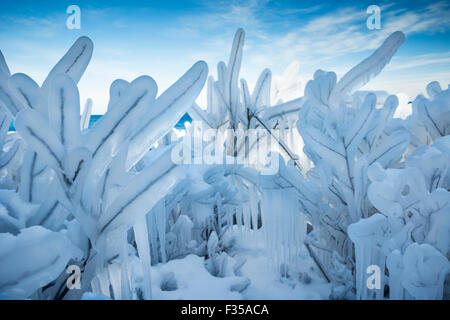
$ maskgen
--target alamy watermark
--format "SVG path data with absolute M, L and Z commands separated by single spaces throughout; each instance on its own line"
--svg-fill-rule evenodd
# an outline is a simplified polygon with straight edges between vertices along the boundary
M 66 25 L 68 29 L 72 30 L 73 29 L 81 29 L 81 10 L 79 6 L 77 5 L 71 5 L 67 7 L 66 12 L 69 15 L 66 21 Z
M 379 266 L 375 265 L 369 265 L 366 270 L 366 273 L 369 275 L 366 281 L 367 288 L 371 290 L 380 290 L 381 288 L 381 269 Z
M 192 131 L 192 135 L 188 134 L 183 138 L 183 141 L 173 148 L 171 156 L 173 163 L 180 164 L 202 164 L 206 165 L 219 164 L 231 165 L 236 164 L 253 167 L 261 171 L 262 175 L 272 175 L 277 173 L 279 169 L 279 156 L 271 151 L 277 151 L 278 143 L 280 140 L 280 131 L 274 129 L 269 131 L 261 128 L 244 130 L 242 129 L 219 129 L 203 128 L 202 122 L 198 121 L 193 121 L 191 125 Z
M 367 8 L 366 13 L 370 15 L 369 16 L 366 21 L 366 25 L 369 30 L 372 30 L 377 29 L 377 30 L 381 29 L 381 10 L 379 6 L 375 5 L 371 5 Z
M 81 289 L 81 270 L 79 266 L 77 265 L 69 265 L 66 270 L 66 273 L 70 274 L 66 281 L 67 288 L 70 290 L 75 289 Z

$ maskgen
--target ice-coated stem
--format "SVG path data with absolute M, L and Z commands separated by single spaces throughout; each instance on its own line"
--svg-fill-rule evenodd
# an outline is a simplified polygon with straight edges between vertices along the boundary
M 147 222 L 147 218 L 144 216 L 139 219 L 135 224 L 133 228 L 139 256 L 142 264 L 144 283 L 143 290 L 144 288 L 144 299 L 152 299 L 151 280 L 151 264 L 150 247 L 148 235 Z
M 87 99 L 85 105 L 85 109 L 84 107 L 83 113 L 81 118 L 80 127 L 81 130 L 88 129 L 89 127 L 93 104 L 92 99 Z
M 388 228 L 388 223 L 387 218 L 380 214 L 376 214 L 366 219 L 362 219 L 356 223 L 352 224 L 348 227 L 348 232 L 350 239 L 355 243 L 356 269 L 356 283 L 357 299 L 382 299 L 384 292 L 385 255 L 381 249 L 382 244 Z M 369 288 L 368 281 L 368 277 L 372 269 L 368 269 L 369 265 L 371 267 L 378 268 L 380 278 L 374 280 L 379 282 L 379 287 Z
M 386 265 L 389 271 L 389 296 L 390 300 L 404 300 L 404 289 L 401 283 L 401 276 L 403 272 L 403 265 L 402 256 L 399 250 L 395 250 L 387 256 Z

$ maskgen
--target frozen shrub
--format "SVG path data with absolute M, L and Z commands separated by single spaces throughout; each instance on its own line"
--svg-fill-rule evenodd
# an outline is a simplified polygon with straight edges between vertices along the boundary
M 70 259 L 76 258 L 80 259 L 82 255 L 82 251 L 70 242 L 70 240 L 61 233 L 51 231 L 39 226 L 36 226 L 24 229 L 16 236 L 9 233 L 4 233 L 0 234 L 0 266 L 2 271 L 0 275 L 0 299 L 22 299 L 31 295 L 37 290 L 57 278 Z
M 316 204 L 310 216 L 313 227 L 323 240 L 316 241 L 318 254 L 325 273 L 330 273 L 332 252 L 336 251 L 351 269 L 349 261 L 353 260 L 352 245 L 347 233 L 347 226 L 371 215 L 371 207 L 367 197 L 367 187 L 369 183 L 367 176 L 367 167 L 378 161 L 383 167 L 391 167 L 397 164 L 409 143 L 409 133 L 404 127 L 391 119 L 399 102 L 396 96 L 389 96 L 381 108 L 376 108 L 378 98 L 372 93 L 368 93 L 362 101 L 358 95 L 350 95 L 382 70 L 405 39 L 401 32 L 395 32 L 387 38 L 381 46 L 369 57 L 353 68 L 337 82 L 335 73 L 319 70 L 315 72 L 314 79 L 308 82 L 305 89 L 304 103 L 300 111 L 297 126 L 305 145 L 303 150 L 315 165 L 307 174 L 308 178 L 316 184 L 320 190 L 322 201 L 310 201 Z
M 292 286 L 311 283 L 311 276 L 297 268 L 300 256 L 309 253 L 326 280 L 332 282 L 330 299 L 384 299 L 387 285 L 390 299 L 442 299 L 449 271 L 450 225 L 449 213 L 450 163 L 449 117 L 450 93 L 435 82 L 428 84 L 426 97 L 419 95 L 413 103 L 411 115 L 405 120 L 393 119 L 399 99 L 385 92 L 356 91 L 384 68 L 404 40 L 402 32 L 395 32 L 371 55 L 338 80 L 335 73 L 317 70 L 300 98 L 302 87 L 297 81 L 298 64 L 272 82 L 271 70 L 263 70 L 251 93 L 245 79 L 239 79 L 245 34 L 241 28 L 235 34 L 228 63 L 220 62 L 217 67 L 217 79 L 208 77 L 206 109 L 200 108 L 194 101 L 205 83 L 208 71 L 205 62 L 198 62 L 167 90 L 158 96 L 156 82 L 150 76 L 141 76 L 130 82 L 118 78 L 111 85 L 107 113 L 89 129 L 93 101 L 88 99 L 81 117 L 77 84 L 88 65 L 93 51 L 93 43 L 86 37 L 79 38 L 50 73 L 41 86 L 25 74 L 11 74 L 2 55 L 0 63 L 0 298 L 71 299 L 151 299 L 151 268 L 171 266 L 190 261 L 201 267 L 211 282 L 219 281 L 236 295 L 250 286 L 250 279 L 243 277 L 245 257 L 236 257 L 234 232 L 244 233 L 247 240 L 263 231 L 269 259 L 281 275 L 283 284 Z M 186 112 L 219 135 L 216 142 L 198 136 L 198 123 L 186 126 L 185 136 L 172 128 Z M 83 279 L 80 291 L 67 290 L 67 264 L 79 265 Z M 161 276 L 161 291 L 175 291 L 184 284 L 181 273 L 167 272 Z M 208 147 L 215 142 L 215 156 L 228 164 L 214 163 L 206 166 L 198 155 L 185 153 Z M 369 290 L 366 285 L 368 266 L 380 267 L 380 288 Z M 264 151 L 262 163 L 255 163 L 251 151 L 266 139 L 273 143 Z M 254 141 L 236 136 L 259 128 L 264 133 Z M 278 163 L 277 171 L 266 175 L 269 161 Z M 19 133 L 7 134 L 12 118 Z M 183 150 L 180 164 L 172 161 L 178 150 Z
M 293 151 L 292 146 L 297 146 L 297 137 L 292 129 L 295 125 L 297 114 L 303 102 L 301 98 L 295 95 L 299 92 L 298 84 L 292 79 L 296 77 L 296 72 L 287 71 L 284 76 L 289 79 L 293 86 L 283 87 L 278 76 L 276 83 L 275 94 L 271 99 L 271 71 L 267 69 L 263 70 L 254 87 L 253 92 L 249 90 L 247 82 L 243 79 L 239 80 L 239 74 L 242 61 L 245 34 L 241 28 L 235 34 L 228 64 L 220 62 L 217 67 L 217 80 L 209 76 L 207 84 L 207 104 L 205 110 L 194 104 L 189 112 L 194 120 L 200 121 L 204 127 L 214 129 L 226 135 L 225 143 L 220 145 L 222 153 L 226 156 L 235 158 L 233 163 L 242 163 L 251 168 L 257 170 L 256 174 L 240 174 L 246 169 L 234 169 L 229 164 L 225 179 L 219 174 L 212 176 L 215 180 L 214 185 L 222 202 L 208 203 L 207 207 L 204 200 L 193 206 L 200 210 L 219 211 L 215 216 L 219 222 L 216 234 L 221 235 L 222 219 L 221 211 L 225 212 L 224 220 L 228 219 L 227 225 L 234 223 L 249 230 L 257 230 L 261 221 L 266 237 L 267 245 L 275 262 L 292 263 L 295 255 L 301 249 L 306 226 L 304 214 L 299 208 L 300 204 L 297 199 L 299 190 L 294 190 L 290 182 L 281 182 L 282 188 L 277 183 L 290 174 L 284 171 L 285 160 L 296 166 L 298 171 L 302 169 L 299 158 Z M 280 152 L 284 158 L 270 157 L 272 162 L 277 161 L 284 168 L 268 177 L 258 177 L 261 167 L 255 162 L 267 164 L 259 158 L 267 155 L 262 155 L 255 161 L 254 151 L 268 141 L 272 142 L 269 150 Z M 237 139 L 236 144 L 228 133 L 244 134 L 252 129 L 260 129 L 261 134 L 253 141 L 249 138 Z M 280 203 L 286 204 L 286 209 L 278 213 Z M 282 101 L 280 96 L 294 98 L 290 101 Z M 273 128 L 281 131 L 277 137 L 272 133 Z M 237 194 L 232 198 L 227 196 L 231 191 Z M 226 193 L 220 185 L 228 185 Z M 271 100 L 276 100 L 277 105 L 271 106 Z M 284 227 L 288 227 L 288 232 L 283 233 Z M 206 177 L 208 184 L 212 179 Z M 285 238 L 279 238 L 280 233 Z M 298 183 L 293 184 L 298 188 Z M 217 172 L 222 171 L 218 167 Z M 256 177 L 248 179 L 252 175 Z
M 132 298 L 134 294 L 133 281 L 127 283 L 125 275 L 137 267 L 133 254 L 128 247 L 127 229 L 134 227 L 139 256 L 138 265 L 142 264 L 144 271 L 143 289 L 145 298 L 150 298 L 149 268 L 150 264 L 147 235 L 145 224 L 145 215 L 177 182 L 185 173 L 185 169 L 170 162 L 171 147 L 162 149 L 150 157 L 150 166 L 139 172 L 134 171 L 133 167 L 155 142 L 170 130 L 191 105 L 203 86 L 207 73 L 207 65 L 203 62 L 198 62 L 178 81 L 158 97 L 156 83 L 149 76 L 141 76 L 129 84 L 122 80 L 112 83 L 109 110 L 92 128 L 86 129 L 89 106 L 81 122 L 78 90 L 76 84 L 88 65 L 92 52 L 92 43 L 87 37 L 81 37 L 53 69 L 41 87 L 25 74 L 8 75 L 2 65 L 0 81 L 0 99 L 15 118 L 15 124 L 20 135 L 26 142 L 28 147 L 22 168 L 19 192 L 24 202 L 40 203 L 45 212 L 38 212 L 39 217 L 32 217 L 33 223 L 41 223 L 59 207 L 67 211 L 67 219 L 75 218 L 83 231 L 79 236 L 88 237 L 90 245 L 83 255 L 87 262 L 84 272 L 84 283 L 89 284 L 91 279 L 96 280 L 96 288 L 109 297 L 111 284 L 115 298 Z M 43 179 L 39 180 L 35 171 L 46 172 Z M 51 181 L 51 197 L 41 191 L 48 190 Z M 143 225 L 145 233 L 139 233 Z M 120 285 L 120 279 L 126 282 Z
M 413 244 L 409 245 L 404 254 L 403 259 L 404 271 L 401 280 L 402 284 L 409 294 L 415 298 L 420 300 L 427 299 L 425 300 L 434 299 L 441 300 L 443 296 L 443 285 L 446 274 L 450 271 L 450 263 L 446 257 L 445 257 L 433 247 L 427 244 L 420 245 L 414 242 Z
M 422 144 L 428 145 L 439 138 L 448 135 L 450 132 L 450 89 L 442 90 L 440 84 L 436 81 L 429 83 L 426 89 L 429 98 L 427 98 L 422 95 L 417 96 L 412 105 L 412 113 L 408 118 L 408 127 L 412 136 L 412 142 L 414 146 L 418 146 Z
M 249 92 L 247 82 L 243 79 L 239 82 L 239 75 L 242 59 L 245 34 L 242 29 L 238 29 L 235 35 L 228 64 L 221 62 L 217 65 L 218 80 L 216 81 L 210 76 L 207 83 L 208 95 L 206 111 L 195 104 L 189 112 L 194 120 L 201 121 L 205 127 L 219 130 L 232 129 L 226 132 L 236 132 L 259 128 L 266 130 L 266 134 L 270 135 L 270 130 L 276 128 L 281 130 L 281 138 L 275 138 L 275 143 L 283 154 L 300 166 L 296 156 L 284 141 L 289 138 L 288 130 L 295 125 L 290 119 L 291 115 L 295 117 L 302 104 L 302 98 L 294 99 L 271 107 L 271 71 L 267 69 L 263 70 L 257 81 L 252 93 Z M 228 155 L 244 158 L 249 157 L 252 149 L 256 146 L 257 141 L 252 142 L 245 139 L 235 144 L 228 135 L 224 150 Z M 263 135 L 257 139 L 264 139 Z
M 418 282 L 412 278 L 408 280 L 413 270 L 406 269 L 411 267 L 404 264 L 405 260 L 420 259 L 422 254 L 433 251 L 433 256 L 440 259 L 448 260 L 450 256 L 450 223 L 449 208 L 450 194 L 448 190 L 449 142 L 448 136 L 437 139 L 431 146 L 419 146 L 406 160 L 403 168 L 395 169 L 384 169 L 377 163 L 369 167 L 368 174 L 371 181 L 368 191 L 368 196 L 371 202 L 383 216 L 376 214 L 387 222 L 387 237 L 380 243 L 384 251 L 383 255 L 389 270 L 390 299 L 402 299 L 406 297 L 405 284 L 409 281 Z M 435 283 L 423 283 L 424 290 L 421 294 L 416 291 L 410 293 L 413 297 L 431 299 L 442 298 L 442 288 L 446 272 L 444 267 L 432 276 L 430 268 L 428 277 L 435 277 Z M 422 251 L 418 249 L 411 250 L 405 258 L 406 251 L 414 244 L 427 244 Z M 384 266 L 384 260 L 375 261 L 370 259 L 366 263 Z M 355 239 L 355 245 L 362 242 Z M 427 285 L 436 289 L 426 289 Z M 432 249 L 427 249 L 429 245 Z M 436 290 L 441 290 L 439 294 Z

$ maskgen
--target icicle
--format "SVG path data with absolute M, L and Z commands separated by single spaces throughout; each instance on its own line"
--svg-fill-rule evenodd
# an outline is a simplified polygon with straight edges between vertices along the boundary
M 250 219 L 251 215 L 251 207 L 249 203 L 248 205 L 243 208 L 244 209 L 246 209 L 243 212 L 243 223 L 244 227 L 246 230 L 250 230 L 251 228 L 251 223 Z
M 106 259 L 106 254 L 108 251 L 107 240 L 107 236 L 99 238 L 97 242 L 97 250 L 96 248 L 97 253 L 95 257 L 94 256 L 95 262 L 95 275 L 91 281 L 92 288 L 94 293 L 98 294 L 102 294 L 106 296 L 111 297 L 109 272 L 108 271 Z
M 251 217 L 251 224 L 252 228 L 249 229 L 252 230 L 256 231 L 258 227 L 258 216 L 259 212 L 258 208 L 258 204 L 256 200 L 257 199 L 252 198 L 250 201 L 251 211 L 250 209 Z
M 217 192 L 215 196 L 215 203 L 217 207 L 217 211 L 218 227 L 219 232 L 221 231 L 222 227 L 222 214 L 223 212 L 222 199 L 220 195 L 221 194 Z
M 235 216 L 236 212 L 236 206 L 230 206 L 227 211 L 227 225 L 232 226 L 233 224 L 233 217 Z
M 93 293 L 98 294 L 102 292 L 100 282 L 98 277 L 96 274 L 91 280 L 91 284 L 90 282 L 91 288 Z
M 403 270 L 403 265 L 402 256 L 399 250 L 395 250 L 387 256 L 386 265 L 389 271 L 389 296 L 390 300 L 404 300 L 404 289 L 401 284 L 401 277 Z
M 385 234 L 388 229 L 388 223 L 387 218 L 380 214 L 376 214 L 366 219 L 362 219 L 358 222 L 350 225 L 348 228 L 348 235 L 355 245 L 356 265 L 356 282 L 357 298 L 365 300 L 370 299 L 382 299 L 384 292 L 385 255 L 380 249 L 385 238 Z M 367 268 L 372 265 L 376 266 L 380 269 L 381 285 L 379 289 L 369 289 L 366 283 L 368 275 Z
M 108 265 L 107 270 L 109 277 L 111 286 L 113 291 L 114 299 L 117 300 L 121 300 L 123 299 L 122 294 L 122 275 L 121 277 L 122 270 L 122 266 L 117 263 L 113 263 Z
M 258 200 L 256 192 L 255 187 L 251 187 L 250 190 L 252 196 L 250 197 L 251 219 L 252 217 L 253 230 L 257 230 L 258 226 L 258 217 L 259 213 L 258 206 Z
M 239 231 L 240 230 L 242 230 L 242 224 L 243 212 L 248 205 L 246 201 L 245 203 L 242 204 L 242 206 L 237 207 L 236 214 L 236 219 Z
M 155 205 L 152 211 L 152 212 L 155 216 L 156 225 L 158 233 L 159 242 L 160 242 L 161 259 L 162 263 L 166 263 L 166 251 L 165 244 L 166 240 L 165 236 L 166 230 L 166 216 L 165 199 L 163 198 Z
M 301 211 L 296 195 L 293 190 L 289 188 L 283 189 L 266 189 L 263 191 L 262 204 L 262 212 L 263 228 L 265 236 L 267 250 L 275 267 L 278 267 L 280 264 L 293 265 L 297 262 L 297 257 L 302 247 L 306 232 L 306 223 L 304 215 Z
M 121 299 L 126 300 L 130 300 L 133 298 L 132 289 L 132 281 L 131 277 L 129 273 L 129 265 L 128 258 L 127 260 L 122 262 L 120 270 L 121 288 Z
M 148 234 L 149 238 L 150 237 L 151 260 L 152 262 L 153 260 L 156 265 L 159 261 L 158 251 L 157 236 L 157 231 L 154 211 L 152 210 L 146 215 Z
M 94 293 L 98 294 L 102 294 L 106 296 L 111 297 L 110 288 L 109 289 L 110 281 L 108 271 L 106 268 L 101 268 L 101 269 L 97 271 L 95 276 L 91 282 L 92 288 Z
M 192 238 L 192 230 L 194 226 L 194 225 L 190 218 L 186 215 L 180 215 L 176 222 L 172 227 L 171 232 L 173 232 L 177 237 L 177 247 L 179 250 L 183 250 L 186 246 L 187 247 Z
M 144 217 L 134 225 L 134 231 L 138 252 L 142 267 L 143 273 L 143 293 L 145 299 L 152 299 L 151 284 L 151 258 L 149 238 L 148 235 L 147 219 L 148 218 Z

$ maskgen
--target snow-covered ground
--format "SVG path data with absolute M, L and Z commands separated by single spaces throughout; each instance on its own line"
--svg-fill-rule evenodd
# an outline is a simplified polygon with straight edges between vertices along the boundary
M 279 299 L 292 300 L 328 299 L 330 294 L 331 286 L 320 274 L 314 261 L 310 258 L 305 246 L 300 252 L 295 270 L 281 270 L 275 266 L 267 251 L 262 230 L 252 231 L 242 231 L 236 227 L 227 231 L 229 237 L 235 238 L 235 245 L 229 253 L 235 260 L 246 259 L 239 276 L 234 276 L 221 278 L 212 276 L 205 267 L 205 258 L 191 254 L 181 259 L 177 259 L 152 267 L 152 287 L 154 299 Z M 160 288 L 168 288 L 162 285 L 170 273 L 174 273 L 170 277 L 172 284 L 171 291 L 165 291 Z M 249 279 L 250 282 L 243 291 L 239 292 L 232 288 L 240 289 L 247 284 Z

